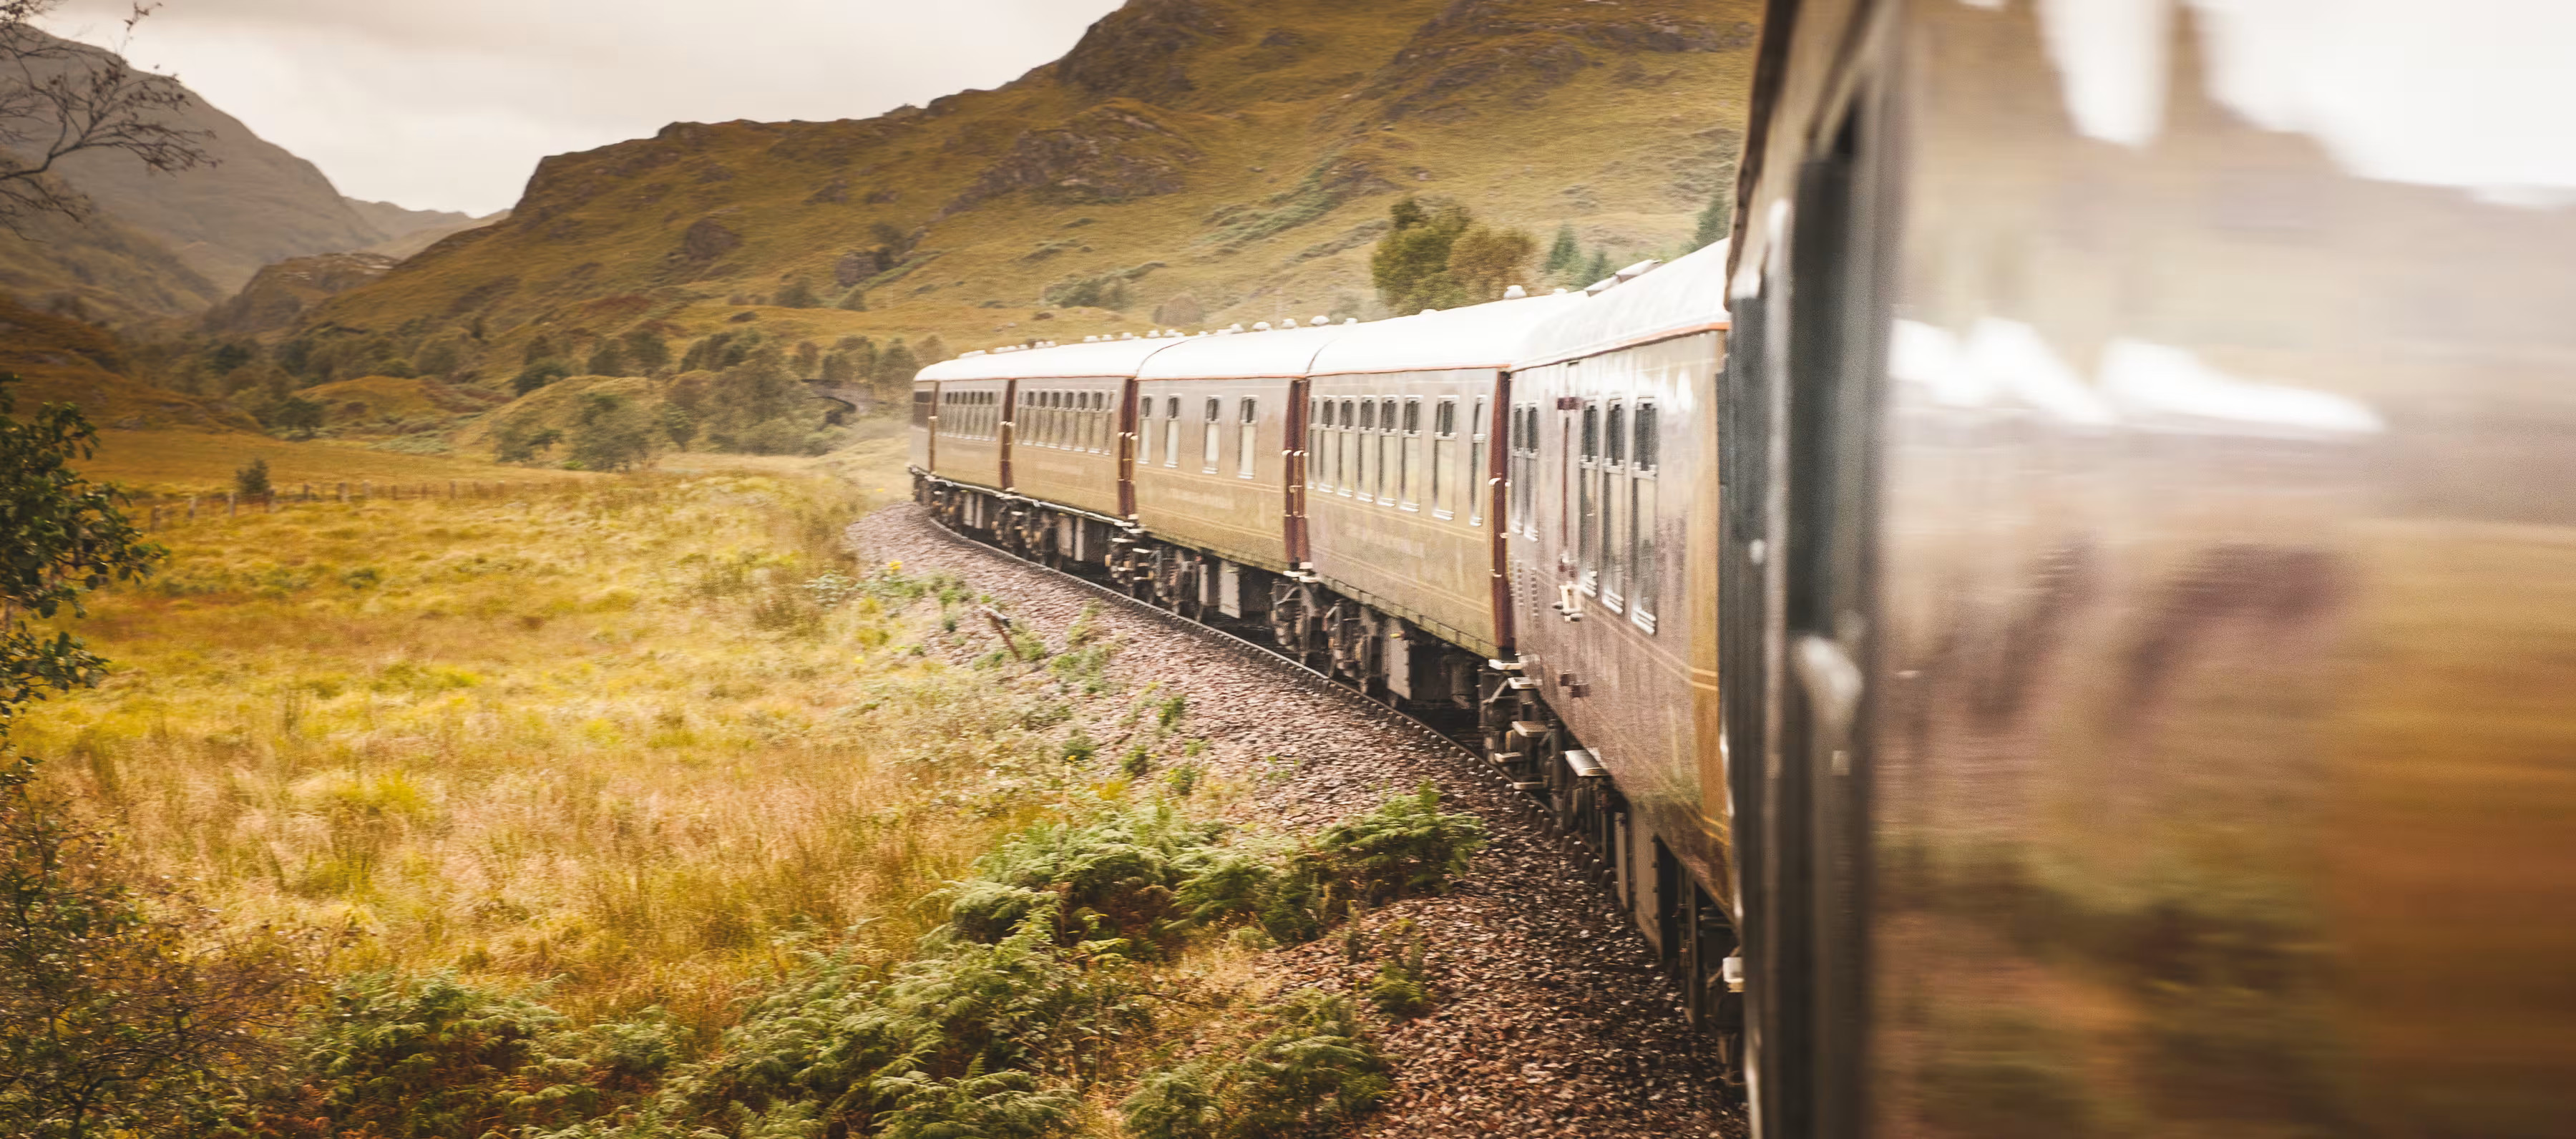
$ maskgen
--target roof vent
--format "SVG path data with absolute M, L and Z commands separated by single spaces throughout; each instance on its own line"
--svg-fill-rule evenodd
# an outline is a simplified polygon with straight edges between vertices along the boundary
M 1560 286 L 1554 289 L 1552 295 L 1562 296 L 1568 293 L 1568 289 Z
M 1441 311 L 1435 308 L 1427 308 L 1417 315 L 1425 316 L 1435 315 Z
M 1355 325 L 1361 322 L 1355 317 L 1348 317 L 1343 322 L 1344 325 Z
M 1311 318 L 1310 325 L 1314 327 L 1323 327 L 1330 323 L 1329 317 L 1325 315 L 1319 315 Z
M 1512 285 L 1506 290 L 1503 299 L 1509 300 L 1524 299 L 1530 294 L 1522 285 Z
M 1269 322 L 1259 322 L 1254 325 L 1253 331 L 1263 332 L 1270 331 L 1274 328 Z M 1241 328 L 1238 324 L 1237 328 Z

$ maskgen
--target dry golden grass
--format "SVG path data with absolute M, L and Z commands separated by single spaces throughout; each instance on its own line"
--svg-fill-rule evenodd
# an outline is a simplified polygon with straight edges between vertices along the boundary
M 152 585 L 103 596 L 81 632 L 117 664 L 107 686 L 44 704 L 19 724 L 17 742 L 118 827 L 152 869 L 185 879 L 230 919 L 354 926 L 361 934 L 338 967 L 454 968 L 472 977 L 550 986 L 550 1002 L 581 1018 L 660 1004 L 703 1028 L 726 1022 L 739 985 L 782 966 L 795 942 L 846 933 L 897 953 L 934 918 L 912 905 L 1041 804 L 1019 773 L 1048 753 L 1032 695 L 909 649 L 943 633 L 938 602 L 857 596 L 829 608 L 813 605 L 804 582 L 840 571 L 839 529 L 899 478 L 899 449 L 882 444 L 837 462 L 857 486 L 806 462 L 703 456 L 698 473 L 559 480 L 510 499 L 314 504 L 162 531 L 173 557 Z
M 407 454 L 330 441 L 295 442 L 253 434 L 174 431 L 130 431 L 104 430 L 96 458 L 79 466 L 91 479 L 116 482 L 142 494 L 199 494 L 231 488 L 237 470 L 255 458 L 268 460 L 272 481 L 282 495 L 294 493 L 309 482 L 317 495 L 334 492 L 338 482 L 349 482 L 355 494 L 360 483 L 372 482 L 386 495 L 396 483 L 409 488 L 432 483 L 442 495 L 448 482 L 566 485 L 598 480 L 602 476 L 538 468 L 509 467 L 458 457 Z

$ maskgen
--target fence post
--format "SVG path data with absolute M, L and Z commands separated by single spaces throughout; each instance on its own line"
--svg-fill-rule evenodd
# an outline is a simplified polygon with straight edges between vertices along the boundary
M 301 500 L 309 503 L 312 499 L 312 490 L 310 482 L 302 484 Z
M 344 481 L 337 483 L 337 493 L 338 501 L 343 504 L 347 503 L 348 499 L 348 484 Z
M 150 509 L 150 515 L 149 528 L 156 530 L 161 529 L 161 505 L 155 504 Z
M 360 491 L 360 499 L 362 503 L 372 497 L 372 480 L 362 480 Z
M 188 497 L 187 516 L 187 520 L 192 523 L 196 520 L 197 510 L 197 496 L 192 495 Z

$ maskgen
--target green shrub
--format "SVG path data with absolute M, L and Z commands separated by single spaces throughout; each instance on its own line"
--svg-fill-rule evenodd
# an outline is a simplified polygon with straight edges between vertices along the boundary
M 1427 965 L 1428 939 L 1415 932 L 1412 922 L 1408 919 L 1399 922 L 1387 931 L 1388 955 L 1368 989 L 1369 1000 L 1382 1014 L 1399 1019 L 1410 1019 L 1430 1010 L 1432 1003 Z
M 1175 695 L 1164 700 L 1157 706 L 1156 717 L 1158 726 L 1167 729 L 1177 724 L 1187 712 L 1187 700 L 1185 696 Z
M 1390 1089 L 1384 1060 L 1344 998 L 1314 989 L 1299 989 L 1280 1004 L 1263 1010 L 1272 1031 L 1227 1062 L 1205 1058 L 1148 1073 L 1121 1106 L 1128 1133 L 1141 1139 L 1258 1139 L 1312 1132 L 1346 1123 L 1375 1105 Z
M 1481 823 L 1471 816 L 1441 812 L 1438 791 L 1426 779 L 1413 796 L 1394 798 L 1367 816 L 1334 825 L 1319 836 L 1315 847 L 1330 863 L 1335 873 L 1372 903 L 1392 898 L 1445 892 L 1450 877 L 1465 870 L 1472 854 L 1487 841 Z
M 1037 1077 L 1020 1071 L 985 1072 L 979 1061 L 961 1076 L 942 1080 L 918 1071 L 877 1079 L 872 1089 L 879 1098 L 896 1103 L 895 1109 L 879 1117 L 883 1139 L 1033 1139 L 1059 1130 L 1069 1121 L 1075 1100 L 1071 1095 L 1041 1090 Z
M 1201 774 L 1198 765 L 1185 763 L 1174 766 L 1166 775 L 1166 784 L 1173 796 L 1186 799 L 1193 794 Z
M 1145 745 L 1132 745 L 1121 758 L 1120 767 L 1121 773 L 1131 779 L 1142 778 L 1148 773 L 1150 766 L 1150 757 Z
M 307 1042 L 300 1067 L 314 1098 L 297 1106 L 297 1114 L 328 1120 L 327 1135 L 351 1132 L 405 1139 L 481 1134 L 500 1128 L 565 1121 L 590 1113 L 597 1104 L 589 1067 L 573 1053 L 582 1041 L 563 1030 L 563 1017 L 540 1004 L 461 982 L 448 973 L 415 978 L 374 971 L 352 977 L 337 985 Z

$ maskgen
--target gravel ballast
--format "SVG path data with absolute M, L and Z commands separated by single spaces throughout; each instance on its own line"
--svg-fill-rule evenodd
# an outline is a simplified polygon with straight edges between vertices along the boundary
M 851 547 L 867 563 L 952 572 L 1053 646 L 1089 604 L 1102 607 L 1093 624 L 1121 645 L 1116 670 L 1139 687 L 1150 681 L 1188 698 L 1188 734 L 1209 740 L 1197 764 L 1251 789 L 1234 811 L 1272 827 L 1308 832 L 1369 809 L 1429 778 L 1452 809 L 1479 816 L 1492 838 L 1450 895 L 1395 902 L 1360 919 L 1369 935 L 1406 919 L 1429 939 L 1435 1007 L 1410 1022 L 1371 1016 L 1394 1068 L 1395 1091 L 1353 1133 L 1371 1136 L 1742 1136 L 1747 1131 L 1740 1113 L 1723 1101 L 1716 1067 L 1699 1056 L 1674 988 L 1654 970 L 1649 945 L 1617 915 L 1611 895 L 1584 879 L 1515 793 L 1501 787 L 1456 750 L 1351 699 L 1300 684 L 1296 671 L 944 532 L 917 505 L 903 504 L 874 513 L 849 528 Z M 1357 992 L 1376 975 L 1377 961 L 1349 962 L 1339 931 L 1321 940 L 1268 953 L 1286 983 Z

